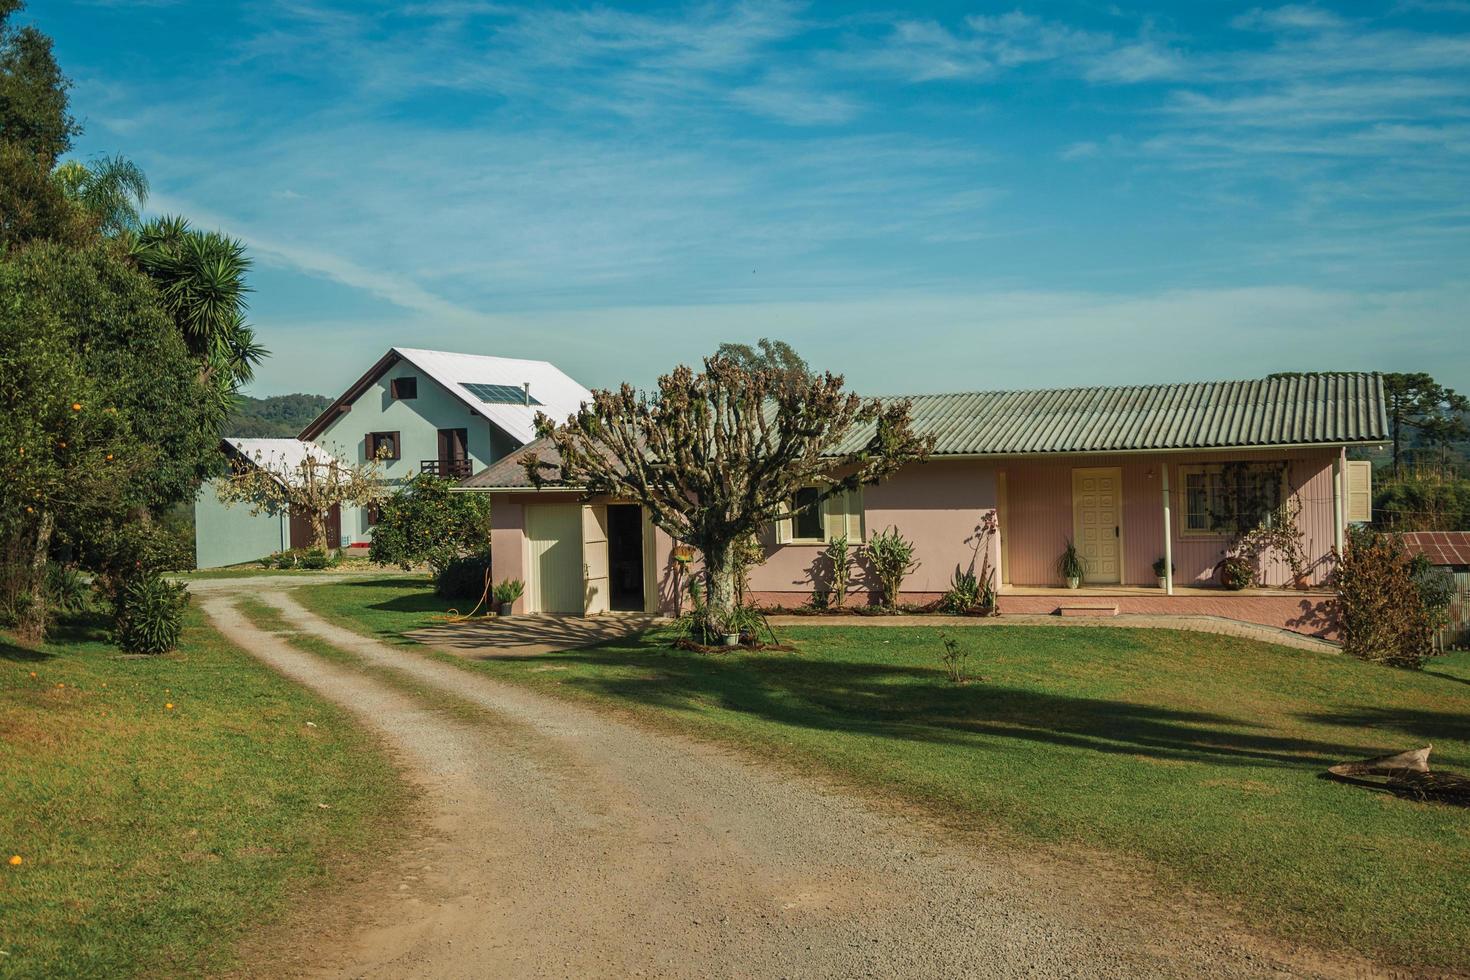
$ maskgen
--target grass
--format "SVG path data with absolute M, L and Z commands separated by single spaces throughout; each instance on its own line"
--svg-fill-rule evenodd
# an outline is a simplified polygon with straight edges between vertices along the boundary
M 40 650 L 19 646 L 0 635 L 0 783 L 6 790 L 0 813 L 0 857 L 21 856 L 23 864 L 0 864 L 0 972 L 7 977 L 104 976 L 195 976 L 238 966 L 239 942 L 286 918 L 286 913 L 395 836 L 409 795 L 378 746 L 349 716 L 269 671 L 206 626 L 200 613 L 190 610 L 181 649 L 163 657 L 124 659 L 104 639 L 104 622 L 83 618 L 68 621 Z
M 1100 849 L 1145 862 L 1165 883 L 1192 886 L 1221 897 L 1259 927 L 1401 965 L 1470 969 L 1470 812 L 1448 806 L 1413 802 L 1325 780 L 1319 774 L 1330 763 L 1435 743 L 1435 765 L 1470 773 L 1470 653 L 1439 658 L 1421 673 L 1374 667 L 1339 655 L 1295 650 L 1237 638 L 1175 631 L 1017 626 L 948 630 L 916 628 L 804 627 L 781 631 L 800 653 L 703 655 L 674 651 L 652 636 L 532 659 L 470 661 L 444 656 L 462 666 L 550 693 L 623 709 L 643 721 L 707 738 L 924 807 L 941 820 L 1047 846 Z M 325 617 L 389 639 L 429 622 L 444 607 L 419 580 L 386 578 L 304 588 L 299 597 Z M 977 681 L 961 686 L 948 682 L 938 658 L 946 632 L 968 647 Z

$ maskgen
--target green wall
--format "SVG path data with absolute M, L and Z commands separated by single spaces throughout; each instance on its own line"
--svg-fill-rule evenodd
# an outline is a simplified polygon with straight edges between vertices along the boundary
M 289 520 L 287 516 L 264 513 L 252 515 L 250 505 L 237 503 L 228 507 L 217 498 L 216 481 L 210 480 L 202 486 L 195 504 L 195 539 L 197 568 L 211 568 L 248 562 L 288 548 L 289 542 Z
M 465 428 L 473 471 L 478 471 L 520 445 L 406 360 L 400 360 L 357 398 L 349 411 L 340 415 L 315 440 L 319 445 L 342 458 L 366 463 L 366 433 L 392 430 L 400 433 L 401 458 L 383 463 L 383 473 L 390 486 L 401 482 L 420 470 L 423 460 L 438 459 L 438 429 Z M 346 507 L 342 511 L 342 546 L 370 540 L 371 535 L 362 509 Z M 403 377 L 418 378 L 416 399 L 396 400 L 391 397 L 391 381 Z

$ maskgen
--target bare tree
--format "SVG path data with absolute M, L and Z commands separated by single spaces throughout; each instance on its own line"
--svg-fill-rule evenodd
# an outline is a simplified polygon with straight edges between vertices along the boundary
M 229 477 L 218 482 L 217 495 L 226 505 L 241 503 L 251 505 L 251 514 L 289 512 L 307 517 L 310 523 L 314 548 L 326 550 L 328 546 L 328 520 L 332 508 L 343 504 L 366 506 L 384 495 L 379 463 L 376 459 L 366 463 L 347 463 L 311 446 L 306 446 L 301 459 L 287 459 L 278 455 L 263 458 L 259 452 L 247 460 L 237 460 Z
M 615 391 L 594 391 L 592 402 L 559 426 L 539 415 L 538 428 L 559 456 L 549 462 L 530 452 L 524 462 L 529 476 L 538 486 L 553 480 L 584 488 L 586 492 L 637 501 L 647 508 L 653 523 L 701 553 L 710 615 L 717 628 L 727 621 L 734 602 L 734 548 L 769 523 L 792 516 L 796 491 L 816 486 L 804 506 L 819 507 L 828 498 L 877 481 L 929 453 L 933 441 L 913 434 L 908 401 L 879 402 L 845 391 L 843 377 L 827 373 L 794 380 L 791 375 L 764 369 L 750 370 L 732 359 L 716 355 L 705 360 L 702 374 L 682 365 L 659 379 L 657 392 L 643 393 L 626 384 Z

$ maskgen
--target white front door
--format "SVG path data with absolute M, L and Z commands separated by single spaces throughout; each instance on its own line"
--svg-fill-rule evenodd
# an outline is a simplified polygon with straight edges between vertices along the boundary
M 1122 476 L 1120 468 L 1073 469 L 1074 534 L 1076 546 L 1086 565 L 1085 582 L 1096 584 L 1119 584 L 1122 580 Z

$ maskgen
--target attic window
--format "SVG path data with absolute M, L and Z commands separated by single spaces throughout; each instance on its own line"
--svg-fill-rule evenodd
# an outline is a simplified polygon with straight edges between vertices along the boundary
M 417 377 L 399 377 L 391 380 L 391 398 L 399 400 L 417 399 Z
M 535 398 L 528 395 L 528 390 L 520 386 L 501 384 L 461 383 L 461 387 L 483 403 L 488 404 L 528 405 L 539 406 L 543 404 Z

